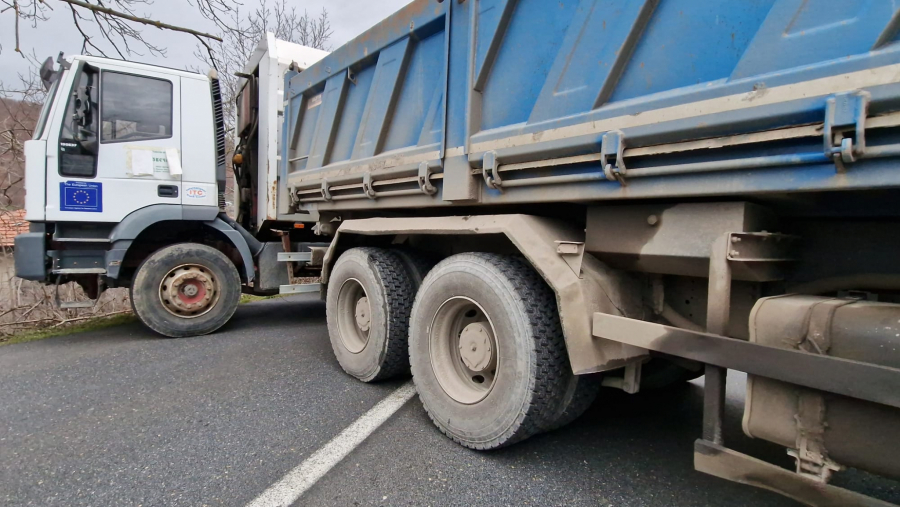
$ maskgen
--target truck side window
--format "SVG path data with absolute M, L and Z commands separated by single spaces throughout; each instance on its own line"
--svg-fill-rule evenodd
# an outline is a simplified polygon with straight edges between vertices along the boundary
M 60 133 L 59 148 L 59 171 L 60 175 L 87 178 L 93 178 L 96 174 L 98 139 L 97 76 L 96 69 L 88 65 L 84 65 L 78 69 L 68 101 L 65 116 Z
M 173 113 L 172 82 L 165 80 L 108 71 L 103 71 L 101 78 L 101 111 L 102 125 L 101 142 L 105 143 L 172 138 L 172 121 Z

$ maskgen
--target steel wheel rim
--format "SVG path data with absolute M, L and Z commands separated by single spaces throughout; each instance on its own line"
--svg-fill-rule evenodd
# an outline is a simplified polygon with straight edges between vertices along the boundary
M 488 315 L 480 305 L 470 298 L 458 296 L 445 300 L 435 313 L 429 332 L 430 361 L 437 381 L 446 394 L 456 401 L 463 404 L 475 404 L 486 398 L 496 383 L 499 361 L 499 351 L 494 327 Z
M 337 299 L 337 317 L 340 339 L 342 344 L 350 353 L 357 354 L 363 351 L 367 346 L 371 330 L 371 306 L 365 289 L 360 281 L 354 278 L 348 278 L 340 287 Z
M 218 301 L 221 293 L 219 282 L 214 273 L 206 267 L 195 264 L 184 264 L 171 269 L 162 279 L 159 286 L 159 298 L 162 305 L 169 313 L 178 317 L 187 319 L 200 317 L 214 308 Z

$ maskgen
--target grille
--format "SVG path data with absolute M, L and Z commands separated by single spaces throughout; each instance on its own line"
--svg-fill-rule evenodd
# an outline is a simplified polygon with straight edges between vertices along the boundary
M 214 116 L 216 139 L 216 176 L 219 206 L 221 211 L 224 211 L 225 205 L 226 165 L 226 156 L 225 125 L 220 86 L 218 78 L 211 78 L 211 90 L 213 102 Z

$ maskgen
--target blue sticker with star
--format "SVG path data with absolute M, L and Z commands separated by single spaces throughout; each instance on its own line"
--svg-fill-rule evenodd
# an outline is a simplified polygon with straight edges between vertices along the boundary
M 60 182 L 60 211 L 91 212 L 100 213 L 103 211 L 102 206 L 102 184 L 97 182 L 69 181 L 64 182 Z

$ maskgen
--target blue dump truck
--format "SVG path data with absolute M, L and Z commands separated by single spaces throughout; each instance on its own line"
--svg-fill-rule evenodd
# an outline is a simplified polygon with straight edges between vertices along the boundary
M 136 313 L 151 329 L 172 338 L 213 332 L 231 317 L 240 294 L 321 292 L 334 354 L 346 373 L 366 382 L 412 374 L 419 397 L 434 423 L 448 437 L 472 449 L 495 449 L 565 425 L 583 412 L 604 386 L 635 394 L 706 375 L 702 436 L 695 444 L 695 469 L 726 479 L 769 489 L 811 505 L 886 505 L 828 482 L 848 466 L 900 478 L 900 204 L 900 9 L 892 0 L 558 0 L 417 0 L 328 55 L 266 37 L 242 74 L 234 154 L 226 153 L 223 108 L 216 77 L 81 55 L 45 64 L 42 74 L 52 94 L 27 153 L 27 213 L 33 229 L 16 240 L 18 275 L 47 283 L 79 282 L 92 297 L 107 287 L 130 287 Z M 796 464 L 791 471 L 728 449 L 722 435 L 725 378 L 729 369 L 748 373 L 743 432 L 783 446 Z M 234 213 L 225 215 L 225 169 L 230 163 L 235 175 Z M 320 283 L 298 283 L 302 277 L 320 277 Z

